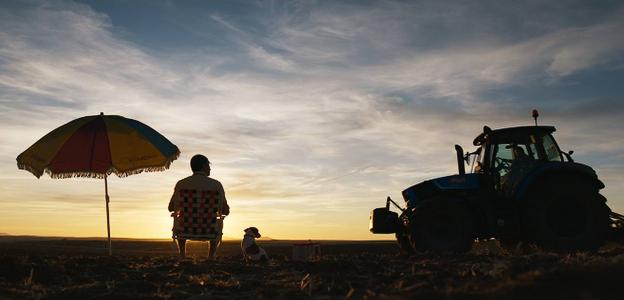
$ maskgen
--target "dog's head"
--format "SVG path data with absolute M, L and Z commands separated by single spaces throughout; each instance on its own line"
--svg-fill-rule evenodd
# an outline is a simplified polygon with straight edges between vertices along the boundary
M 254 236 L 256 238 L 260 238 L 261 236 L 261 235 L 256 227 L 249 227 L 244 230 L 245 233 Z

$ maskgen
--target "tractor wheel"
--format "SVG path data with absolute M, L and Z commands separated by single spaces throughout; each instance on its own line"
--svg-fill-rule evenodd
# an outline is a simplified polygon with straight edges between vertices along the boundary
M 589 181 L 577 176 L 564 175 L 558 177 L 548 178 L 534 189 L 527 200 L 528 205 L 524 210 L 523 225 L 525 236 L 541 246 L 552 250 L 565 252 L 574 251 L 594 251 L 604 244 L 608 233 L 610 221 L 609 216 L 610 211 L 606 204 L 606 200 Z
M 452 199 L 444 197 L 431 199 L 428 203 L 424 204 L 416 210 L 413 223 L 410 229 L 410 241 L 414 249 L 421 251 L 448 252 L 460 253 L 467 252 L 471 247 L 473 243 L 475 235 L 475 221 L 471 212 L 466 206 Z
M 398 232 L 395 234 L 398 245 L 399 245 L 400 253 L 404 255 L 409 255 L 414 254 L 414 250 L 412 247 L 411 242 L 410 244 L 409 234 L 402 232 Z

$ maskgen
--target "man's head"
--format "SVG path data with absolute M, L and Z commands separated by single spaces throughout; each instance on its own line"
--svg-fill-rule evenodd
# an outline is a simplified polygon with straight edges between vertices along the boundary
M 190 165 L 191 163 L 191 168 L 193 172 L 198 172 L 202 171 L 206 173 L 208 175 L 210 175 L 210 163 L 208 159 L 204 155 L 198 154 L 191 158 Z

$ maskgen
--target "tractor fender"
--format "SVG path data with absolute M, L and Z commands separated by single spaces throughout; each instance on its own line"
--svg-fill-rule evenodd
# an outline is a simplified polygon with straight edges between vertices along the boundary
M 590 181 L 594 184 L 597 190 L 599 190 L 605 187 L 604 183 L 598 179 L 596 172 L 590 167 L 586 165 L 574 162 L 549 162 L 533 170 L 525 176 L 516 189 L 515 195 L 514 199 L 519 200 L 523 199 L 532 185 L 537 182 L 548 176 L 559 173 L 568 174 L 573 174 L 587 178 Z
M 402 191 L 402 195 L 407 204 L 408 209 L 421 205 L 422 202 L 427 200 L 444 194 L 448 192 L 458 192 L 472 190 L 476 190 L 480 188 L 480 178 L 481 174 L 465 174 L 461 175 L 455 175 L 442 177 L 428 180 L 412 186 Z

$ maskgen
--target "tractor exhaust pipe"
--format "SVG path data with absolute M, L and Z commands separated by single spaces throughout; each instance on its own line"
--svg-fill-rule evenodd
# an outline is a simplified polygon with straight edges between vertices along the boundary
M 463 148 L 459 145 L 455 145 L 455 149 L 457 158 L 458 169 L 459 175 L 464 175 L 465 173 L 465 167 L 463 155 Z

